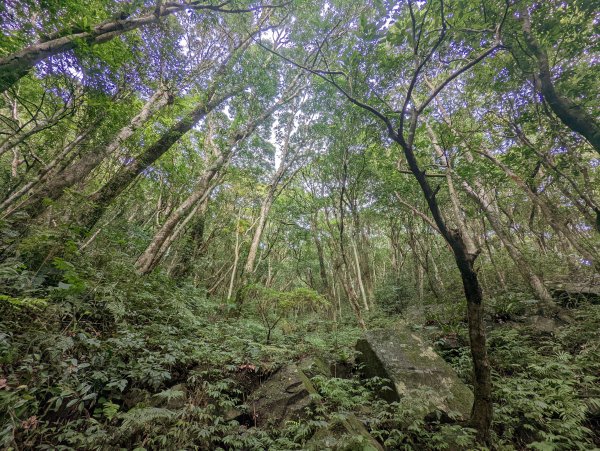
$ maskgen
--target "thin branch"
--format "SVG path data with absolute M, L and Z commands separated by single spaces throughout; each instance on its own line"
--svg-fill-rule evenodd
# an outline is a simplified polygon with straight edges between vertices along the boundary
M 414 206 L 404 201 L 398 192 L 394 192 L 395 195 L 399 203 L 410 209 L 414 213 L 421 218 L 430 226 L 439 233 L 441 234 L 440 230 L 433 220 L 424 213 L 418 209 Z
M 305 66 L 271 49 L 264 45 L 259 41 L 254 41 L 263 49 L 275 55 L 298 68 L 313 74 L 336 87 L 350 102 L 372 113 L 386 125 L 387 129 L 391 136 L 395 136 L 395 133 L 393 125 L 388 117 L 375 108 L 365 103 L 358 100 L 352 96 L 336 82 L 336 81 L 325 76 L 326 71 L 316 70 Z
M 476 58 L 453 73 L 444 80 L 441 84 L 436 87 L 430 95 L 417 109 L 417 114 L 421 114 L 423 111 L 440 92 L 451 82 L 463 73 L 471 68 L 477 64 L 484 59 L 493 52 L 498 49 L 503 48 L 502 44 L 498 43 L 491 48 L 481 54 Z

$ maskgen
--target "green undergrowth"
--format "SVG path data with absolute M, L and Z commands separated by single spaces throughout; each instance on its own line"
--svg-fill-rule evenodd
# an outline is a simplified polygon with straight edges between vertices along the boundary
M 100 270 L 84 262 L 55 259 L 50 266 L 34 273 L 17 262 L 5 262 L 0 268 L 2 294 L 0 298 L 0 410 L 1 418 L 0 443 L 3 448 L 70 448 L 87 449 L 144 447 L 150 449 L 192 445 L 201 449 L 226 448 L 261 448 L 277 438 L 255 428 L 248 429 L 226 418 L 229 410 L 243 403 L 245 394 L 282 365 L 310 354 L 319 354 L 327 360 L 343 363 L 353 358 L 352 345 L 361 333 L 356 328 L 335 326 L 320 314 L 305 312 L 301 318 L 296 313 L 281 320 L 270 343 L 265 343 L 265 328 L 260 315 L 237 311 L 236 306 L 220 300 L 207 300 L 203 291 L 188 285 L 177 285 L 160 275 L 142 279 L 117 262 Z M 177 387 L 184 385 L 187 392 L 185 405 L 176 402 L 183 395 Z M 307 294 L 299 290 L 295 297 Z
M 495 445 L 498 449 L 579 450 L 597 449 L 600 443 L 599 427 L 600 423 L 600 390 L 597 385 L 600 372 L 600 306 L 586 303 L 569 312 L 573 317 L 571 324 L 555 322 L 553 327 L 540 329 L 533 321 L 528 321 L 527 313 L 534 302 L 523 296 L 511 295 L 503 299 L 492 299 L 489 303 L 488 348 L 493 380 Z M 448 327 L 436 330 L 432 335 L 437 342 L 438 350 L 453 366 L 464 381 L 469 381 L 472 367 L 465 323 L 455 323 L 450 333 Z M 448 338 L 454 341 L 455 346 L 448 349 Z
M 362 335 L 348 311 L 334 323 L 322 299 L 306 290 L 292 291 L 270 312 L 278 292 L 252 289 L 269 296 L 263 304 L 250 301 L 242 307 L 217 299 L 207 299 L 203 291 L 188 284 L 177 284 L 160 274 L 140 278 L 118 259 L 101 266 L 74 256 L 69 260 L 56 258 L 33 271 L 16 261 L 5 261 L 0 267 L 0 448 L 11 449 L 325 449 L 370 449 L 364 437 L 332 433 L 350 418 L 359 418 L 373 437 L 390 449 L 475 449 L 474 431 L 465 425 L 426 415 L 431 394 L 426 390 L 389 405 L 375 395 L 383 380 L 360 381 L 352 372 L 355 341 Z M 495 416 L 493 441 L 498 449 L 589 449 L 596 446 L 600 405 L 596 378 L 600 368 L 598 337 L 600 314 L 598 306 L 584 304 L 572 311 L 577 320 L 550 333 L 541 333 L 504 315 L 502 323 L 494 322 L 494 311 L 490 313 L 489 349 L 494 375 Z M 331 364 L 336 377 L 317 376 L 312 380 L 318 392 L 306 421 L 290 421 L 281 429 L 257 428 L 243 418 L 246 396 L 279 367 L 307 356 L 317 356 Z M 429 304 L 419 309 L 421 321 L 410 322 L 428 335 L 466 383 L 470 382 L 470 362 L 463 311 L 460 302 L 444 305 Z M 399 317 L 378 310 L 367 319 L 371 327 L 386 327 Z M 491 309 L 505 312 L 506 302 L 491 302 Z M 303 308 L 290 303 L 301 298 Z M 324 434 L 330 437 L 324 442 L 316 439 Z

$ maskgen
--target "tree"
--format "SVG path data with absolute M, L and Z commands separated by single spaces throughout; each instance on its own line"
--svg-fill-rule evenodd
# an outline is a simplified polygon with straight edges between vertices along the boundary
M 421 169 L 415 153 L 415 140 L 420 118 L 430 104 L 447 85 L 501 48 L 501 29 L 509 11 L 507 6 L 496 11 L 493 27 L 489 25 L 490 18 L 482 19 L 485 24 L 481 38 L 487 41 L 488 47 L 480 53 L 463 50 L 460 60 L 467 62 L 460 65 L 448 64 L 441 68 L 431 64 L 432 58 L 445 52 L 452 53 L 452 46 L 444 47 L 454 28 L 458 29 L 458 38 L 454 44 L 460 48 L 467 44 L 460 41 L 460 26 L 466 17 L 459 17 L 454 26 L 448 22 L 446 5 L 444 1 L 428 3 L 416 7 L 409 1 L 405 15 L 393 25 L 388 33 L 390 43 L 399 45 L 406 43 L 411 56 L 406 59 L 413 69 L 408 74 L 408 83 L 405 96 L 397 111 L 397 125 L 394 117 L 359 99 L 355 93 L 340 85 L 336 77 L 343 75 L 350 78 L 344 71 L 331 70 L 331 62 L 335 57 L 323 60 L 327 70 L 316 70 L 308 68 L 309 72 L 332 84 L 352 103 L 375 117 L 384 124 L 389 137 L 400 146 L 409 168 L 420 187 L 437 228 L 451 248 L 463 282 L 469 321 L 469 332 L 474 370 L 475 399 L 471 419 L 481 441 L 488 442 L 492 418 L 491 371 L 487 355 L 485 332 L 483 322 L 483 295 L 474 266 L 479 251 L 470 248 L 462 230 L 450 229 L 436 199 L 439 188 L 432 188 L 425 171 Z M 433 89 L 420 94 L 418 89 L 422 84 L 428 68 L 437 81 Z M 371 33 L 363 23 L 361 32 L 365 34 Z M 370 30 L 377 29 L 377 24 L 372 24 Z M 362 84 L 369 86 L 368 81 L 363 79 Z M 418 94 L 422 96 L 422 100 L 417 99 Z M 351 86 L 357 85 L 355 80 Z M 404 31 L 407 24 L 408 32 Z
M 38 42 L 25 48 L 0 59 L 0 92 L 6 91 L 29 72 L 36 64 L 48 58 L 76 48 L 81 45 L 92 46 L 107 42 L 123 34 L 149 25 L 156 24 L 163 18 L 178 13 L 185 12 L 208 11 L 233 14 L 246 13 L 273 7 L 260 5 L 228 8 L 224 7 L 228 2 L 223 5 L 202 4 L 198 2 L 164 3 L 159 0 L 154 7 L 143 9 L 139 11 L 120 11 L 115 16 L 96 25 L 90 25 L 84 20 L 82 24 L 56 31 L 45 36 Z M 132 17 L 132 13 L 138 13 Z
M 552 110 L 564 124 L 572 130 L 581 134 L 589 141 L 598 153 L 600 153 L 600 126 L 594 116 L 589 114 L 586 109 L 558 92 L 554 83 L 547 50 L 542 47 L 533 33 L 529 9 L 525 7 L 518 13 L 521 17 L 523 36 L 528 49 L 532 54 L 537 73 L 535 75 L 536 87 Z

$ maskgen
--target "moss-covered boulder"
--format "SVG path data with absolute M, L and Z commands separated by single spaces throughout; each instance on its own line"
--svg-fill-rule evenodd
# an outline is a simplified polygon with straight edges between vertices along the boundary
M 327 375 L 328 369 L 326 364 L 318 359 L 310 358 L 283 367 L 273 375 L 248 397 L 247 404 L 257 426 L 269 425 L 278 427 L 284 424 L 286 420 L 297 420 L 306 417 L 307 412 L 306 408 L 310 406 L 312 400 L 310 395 L 316 393 L 309 378 L 318 374 Z
M 562 304 L 568 306 L 574 306 L 579 304 L 580 302 L 585 301 L 595 304 L 600 304 L 600 275 L 590 280 L 583 282 L 548 282 L 547 284 L 553 296 Z
M 453 370 L 425 341 L 420 335 L 403 326 L 397 326 L 396 328 L 371 330 L 365 333 L 365 338 L 358 341 L 356 347 L 359 352 L 358 361 L 362 366 L 362 372 L 365 377 L 381 377 L 389 380 L 389 389 L 381 391 L 381 396 L 391 402 L 399 401 L 401 397 L 410 395 L 411 391 L 430 389 L 431 395 L 430 399 L 433 410 L 438 410 L 447 414 L 457 414 L 459 419 L 465 419 L 469 417 L 473 401 L 473 395 L 470 389 L 461 381 Z
M 270 426 L 279 427 L 289 420 L 298 420 L 307 418 L 310 412 L 309 405 L 318 398 L 318 393 L 310 378 L 318 375 L 330 377 L 330 372 L 327 364 L 318 358 L 307 358 L 296 363 L 288 365 L 282 368 L 272 376 L 254 392 L 249 397 L 247 403 L 257 426 Z M 353 413 L 346 413 L 345 417 L 318 430 L 314 435 L 305 445 L 305 449 L 311 450 L 334 449 L 360 449 L 366 451 L 383 451 L 383 447 L 370 434 L 362 422 Z M 338 443 L 351 444 L 351 448 L 339 447 Z

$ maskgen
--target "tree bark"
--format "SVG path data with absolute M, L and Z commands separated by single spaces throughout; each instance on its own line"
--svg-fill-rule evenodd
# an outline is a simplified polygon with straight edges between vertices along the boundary
M 12 193 L 4 200 L 0 206 L 0 210 L 3 218 L 9 217 L 15 212 L 18 207 L 13 204 L 22 197 L 40 184 L 52 178 L 56 173 L 60 171 L 61 165 L 68 164 L 68 161 L 73 158 L 74 151 L 80 147 L 85 142 L 89 140 L 94 128 L 98 125 L 99 121 L 95 121 L 94 123 L 89 125 L 82 131 L 53 158 L 47 165 L 43 167 L 33 179 Z
M 418 117 L 417 112 L 413 110 L 412 114 L 408 142 L 402 134 L 390 133 L 392 139 L 401 146 L 409 167 L 416 179 L 422 191 L 436 225 L 442 235 L 453 251 L 455 261 L 460 273 L 467 303 L 468 325 L 474 373 L 474 402 L 472 410 L 471 421 L 478 433 L 478 439 L 482 442 L 488 442 L 492 419 L 493 409 L 491 394 L 491 371 L 487 354 L 484 320 L 483 297 L 474 264 L 479 252 L 470 252 L 460 230 L 450 230 L 447 226 L 436 199 L 437 190 L 432 189 L 424 172 L 420 169 L 412 147 Z
M 0 156 L 14 148 L 25 141 L 30 137 L 37 133 L 50 128 L 55 125 L 66 116 L 75 108 L 70 102 L 50 117 L 40 121 L 37 121 L 32 127 L 25 130 L 21 127 L 16 133 L 4 139 L 0 145 Z
M 311 222 L 311 232 L 317 253 L 319 264 L 320 276 L 322 284 L 322 293 L 325 295 L 333 302 L 335 296 L 331 294 L 327 273 L 327 269 L 325 263 L 324 252 L 322 244 L 320 239 L 318 235 L 317 220 L 317 215 L 314 216 Z
M 261 210 L 257 226 L 254 233 L 244 269 L 244 273 L 248 276 L 254 272 L 256 266 L 254 266 L 258 250 L 271 207 L 278 195 L 282 181 L 289 169 L 293 159 L 291 154 L 290 141 L 294 126 L 294 120 L 298 111 L 298 107 L 287 126 L 285 132 L 285 137 L 282 149 L 279 166 L 272 176 L 265 195 L 261 203 Z
M 533 204 L 538 206 L 551 227 L 557 234 L 562 235 L 581 256 L 596 265 L 600 264 L 597 251 L 590 246 L 583 246 L 563 222 L 559 219 L 553 207 L 547 199 L 541 194 L 533 192 L 524 180 L 499 159 L 487 152 L 478 152 L 481 154 L 505 172 L 505 173 L 518 187 L 522 189 L 532 202 Z
M 273 185 L 271 185 L 266 195 L 261 203 L 261 208 L 258 221 L 250 247 L 244 269 L 244 273 L 248 276 L 253 273 L 255 268 L 254 265 L 261 239 L 274 198 L 275 194 Z
M 117 173 L 98 190 L 88 198 L 92 205 L 82 216 L 82 226 L 86 229 L 91 229 L 102 215 L 108 206 L 135 180 L 137 176 L 150 166 L 172 147 L 175 143 L 209 113 L 235 94 L 238 91 L 232 91 L 219 96 L 212 94 L 207 102 L 202 102 L 161 136 L 156 142 L 146 149 L 137 157 L 120 168 Z
M 513 242 L 509 234 L 507 234 L 499 218 L 498 212 L 494 208 L 493 203 L 478 180 L 474 180 L 475 190 L 466 180 L 462 180 L 462 185 L 468 195 L 477 203 L 488 219 L 492 227 L 498 235 L 523 278 L 538 298 L 543 303 L 545 310 L 554 310 L 551 296 L 540 278 L 532 269 L 520 251 Z M 447 167 L 446 177 L 455 214 L 460 227 L 465 230 L 468 230 L 462 214 L 462 208 L 458 195 L 455 190 L 452 178 L 454 171 L 449 159 L 444 153 L 438 143 L 433 129 L 427 123 L 427 130 L 436 151 L 441 158 L 445 158 Z M 476 249 L 474 242 L 469 238 L 466 242 L 467 246 L 471 249 Z M 466 160 L 473 162 L 473 158 L 469 155 Z M 462 235 L 469 236 L 469 232 Z
M 92 149 L 61 171 L 44 181 L 39 187 L 28 190 L 24 187 L 4 202 L 0 208 L 4 208 L 6 202 L 14 203 L 19 198 L 31 193 L 27 199 L 9 210 L 6 214 L 9 215 L 18 210 L 24 209 L 32 219 L 38 217 L 46 210 L 45 199 L 56 200 L 61 197 L 65 190 L 74 186 L 85 179 L 106 157 L 112 154 L 130 137 L 153 116 L 152 115 L 167 104 L 170 98 L 169 94 L 163 90 L 158 90 L 146 103 L 138 114 L 124 127 L 118 133 L 107 145 L 100 145 Z
M 207 199 L 210 191 L 212 181 L 223 167 L 228 163 L 230 155 L 224 153 L 218 157 L 216 161 L 205 171 L 198 182 L 195 190 L 167 219 L 163 225 L 154 236 L 151 242 L 146 249 L 140 256 L 136 262 L 136 268 L 139 274 L 147 274 L 154 269 L 166 251 L 165 244 L 173 234 L 174 230 L 190 210 L 196 205 L 200 204 Z
M 358 283 L 359 289 L 360 291 L 364 309 L 368 312 L 370 310 L 369 305 L 368 299 L 363 280 L 362 271 L 360 263 L 356 243 L 350 236 L 350 242 L 353 252 L 355 266 Z
M 474 200 L 480 207 L 513 261 L 517 267 L 521 276 L 530 287 L 539 300 L 543 302 L 545 308 L 553 310 L 553 305 L 552 297 L 544 285 L 541 279 L 532 269 L 521 252 L 513 242 L 509 234 L 505 232 L 505 228 L 501 222 L 498 213 L 494 208 L 491 200 L 487 197 L 481 188 L 478 193 L 465 181 L 463 181 L 463 186 L 465 190 Z
M 538 42 L 532 32 L 530 17 L 528 10 L 524 8 L 521 12 L 522 29 L 527 46 L 534 56 L 536 62 L 539 82 L 541 92 L 545 100 L 552 110 L 567 127 L 585 137 L 595 149 L 600 154 L 600 126 L 595 118 L 589 114 L 581 107 L 568 98 L 563 96 L 556 91 L 552 78 L 547 52 Z
M 180 280 L 185 279 L 191 272 L 194 261 L 200 258 L 204 252 L 206 241 L 205 235 L 206 219 L 206 213 L 209 205 L 207 197 L 194 212 L 195 219 L 191 226 L 188 235 L 188 239 L 184 248 L 181 253 L 181 256 L 173 271 L 173 277 Z
M 230 133 L 226 149 L 217 155 L 216 159 L 204 173 L 197 184 L 197 188 L 169 217 L 157 233 L 148 247 L 136 262 L 136 268 L 140 274 L 148 274 L 155 267 L 166 250 L 164 245 L 175 228 L 191 208 L 200 203 L 208 196 L 211 183 L 224 166 L 228 164 L 235 151 L 236 147 L 253 133 L 259 125 L 269 117 L 289 99 L 285 97 L 277 101 L 258 116 L 244 126 Z
M 235 238 L 236 238 L 234 250 L 234 260 L 226 299 L 231 300 L 233 293 L 234 285 L 238 266 L 240 250 L 240 225 L 241 209 L 236 220 L 236 233 Z
M 119 20 L 108 20 L 93 27 L 88 31 L 82 30 L 67 31 L 63 30 L 50 35 L 46 39 L 0 59 L 0 92 L 4 92 L 11 87 L 31 70 L 34 65 L 52 56 L 74 49 L 82 42 L 89 46 L 105 43 L 123 34 L 150 24 L 158 23 L 161 18 L 180 12 L 191 10 L 208 10 L 226 13 L 239 13 L 252 11 L 248 9 L 243 10 L 226 9 L 221 6 L 207 4 L 203 5 L 193 2 L 170 3 L 161 7 L 159 1 L 159 6 L 151 10 L 146 10 L 141 16 L 133 18 L 126 18 Z

